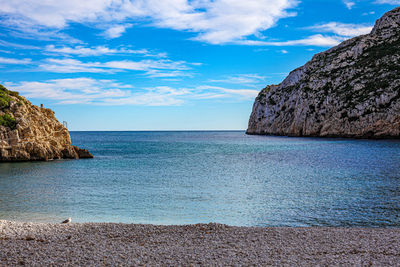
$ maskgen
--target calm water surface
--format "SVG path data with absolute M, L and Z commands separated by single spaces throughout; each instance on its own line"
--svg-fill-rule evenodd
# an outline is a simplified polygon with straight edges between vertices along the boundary
M 96 157 L 92 160 L 69 160 L 46 162 L 16 163 L 0 163 L 0 219 L 46 222 L 56 222 L 71 216 L 75 222 L 95 221 L 166 224 L 178 224 L 218 222 L 232 225 L 251 226 L 347 226 L 400 227 L 400 141 L 351 140 L 247 136 L 242 132 L 71 132 L 72 141 L 76 145 L 89 149 Z

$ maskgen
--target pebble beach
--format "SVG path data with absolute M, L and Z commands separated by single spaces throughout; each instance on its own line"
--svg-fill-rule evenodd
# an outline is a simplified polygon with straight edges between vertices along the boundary
M 328 228 L 320 227 L 298 228 L 272 227 L 236 227 L 213 223 L 175 226 L 165 226 L 134 224 L 100 223 L 81 223 L 59 224 L 0 221 L 0 266 L 142 266 L 264 266 L 373 266 L 400 266 L 400 229 L 366 228 Z

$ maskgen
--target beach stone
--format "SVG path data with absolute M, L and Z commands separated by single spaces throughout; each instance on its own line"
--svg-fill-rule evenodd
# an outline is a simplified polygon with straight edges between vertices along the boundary
M 217 224 L 173 225 L 168 226 L 132 224 L 102 223 L 73 223 L 69 224 L 33 223 L 25 223 L 0 220 L 0 266 L 16 266 L 22 261 L 29 266 L 400 266 L 400 228 L 347 228 L 323 227 L 240 227 Z

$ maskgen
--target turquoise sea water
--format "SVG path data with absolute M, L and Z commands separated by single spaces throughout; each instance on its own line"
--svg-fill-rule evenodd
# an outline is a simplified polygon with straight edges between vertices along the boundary
M 71 132 L 73 144 L 89 149 L 96 157 L 91 160 L 65 160 L 46 162 L 12 163 L 0 163 L 0 219 L 46 222 L 57 222 L 71 216 L 75 222 L 92 221 L 167 224 L 178 224 L 218 222 L 232 225 L 251 226 L 345 226 L 400 227 L 400 141 L 354 140 L 248 136 L 241 132 Z

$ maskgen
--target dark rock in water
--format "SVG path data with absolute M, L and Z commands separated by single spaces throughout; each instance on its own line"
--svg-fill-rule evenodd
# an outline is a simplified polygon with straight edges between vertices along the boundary
M 93 158 L 93 155 L 86 149 L 82 149 L 75 146 L 73 146 L 73 147 L 79 158 Z
M 361 138 L 400 138 L 400 7 L 387 13 L 377 21 L 371 33 L 345 41 L 339 45 L 316 55 L 303 66 L 293 71 L 289 75 L 281 84 L 268 86 L 261 91 L 255 101 L 247 130 L 247 134 L 262 134 L 298 136 L 346 137 Z
M 61 159 L 93 158 L 89 151 L 71 145 L 71 139 L 68 131 L 56 118 L 52 110 L 33 105 L 27 100 L 16 92 L 10 91 L 0 85 L 0 161 L 27 161 Z

